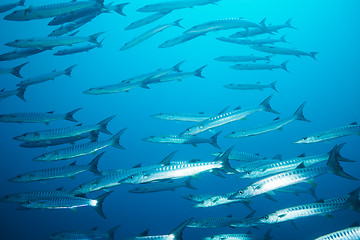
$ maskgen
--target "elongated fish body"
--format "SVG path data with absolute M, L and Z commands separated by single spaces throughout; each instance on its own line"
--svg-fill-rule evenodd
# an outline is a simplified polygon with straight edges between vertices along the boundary
M 217 127 L 230 123 L 234 121 L 240 120 L 251 114 L 261 111 L 267 111 L 275 113 L 277 113 L 276 111 L 272 110 L 272 109 L 269 104 L 270 99 L 271 101 L 272 96 L 270 96 L 264 100 L 260 105 L 252 107 L 241 109 L 236 109 L 230 112 L 223 113 L 219 115 L 210 118 L 201 122 L 194 126 L 189 128 L 179 135 L 195 135 L 199 133 L 204 132 Z
M 56 240 L 90 240 L 103 239 L 114 240 L 114 235 L 115 231 L 119 228 L 119 225 L 114 227 L 107 232 L 103 232 L 96 230 L 96 228 L 86 231 L 70 231 L 55 233 L 52 234 L 47 236 L 47 239 Z
M 172 182 L 174 181 L 156 183 L 148 184 L 143 185 L 130 190 L 127 192 L 134 193 L 150 193 L 164 191 L 175 191 L 175 189 L 183 187 L 187 187 L 187 188 L 195 190 L 195 189 L 191 184 L 191 179 L 189 179 L 183 182 Z
M 86 17 L 90 15 L 98 15 L 104 12 L 108 12 L 103 10 L 101 6 L 97 6 L 95 5 L 90 7 L 89 7 L 75 11 L 73 12 L 60 15 L 57 16 L 48 23 L 49 26 L 53 26 L 60 25 L 75 21 L 82 18 Z
M 53 191 L 35 191 L 31 192 L 17 193 L 5 196 L 0 198 L 0 201 L 4 202 L 19 203 L 24 203 L 41 199 L 45 199 L 57 197 L 71 197 L 72 195 L 65 191 L 59 190 L 55 190 Z
M 265 70 L 282 69 L 288 71 L 286 65 L 288 61 L 286 61 L 281 64 L 262 63 L 254 63 L 238 64 L 231 66 L 232 69 L 239 70 Z
M 317 52 L 306 52 L 301 50 L 283 47 L 278 46 L 266 45 L 252 45 L 254 46 L 249 46 L 253 49 L 263 52 L 275 54 L 284 55 L 293 55 L 298 57 L 301 56 L 309 56 L 316 60 L 315 55 L 316 57 Z
M 298 196 L 304 193 L 304 194 L 306 193 L 311 194 L 316 200 L 317 198 L 315 194 L 315 186 L 314 186 L 310 188 L 296 185 L 292 185 L 290 186 L 289 186 L 274 190 L 277 192 L 290 193 L 297 195 L 295 196 Z
M 296 169 L 285 172 L 280 173 L 260 180 L 250 185 L 244 189 L 239 190 L 236 194 L 230 196 L 230 199 L 248 199 L 261 194 L 273 191 L 274 190 L 299 183 L 304 182 L 321 175 L 329 172 L 342 177 L 352 180 L 357 180 L 353 177 L 344 172 L 339 163 L 337 159 L 337 152 L 338 146 L 335 146 L 331 152 L 326 166 L 316 167 L 311 167 L 305 168 L 302 162 Z
M 244 45 L 254 45 L 269 44 L 273 44 L 279 42 L 285 42 L 287 41 L 283 38 L 277 39 L 270 39 L 272 38 L 264 39 L 238 39 L 223 37 L 219 37 L 218 40 L 225 42 L 237 44 Z
M 141 19 L 132 23 L 123 29 L 125 30 L 129 30 L 138 28 L 156 21 L 157 20 L 165 16 L 171 12 L 172 11 L 164 11 L 160 12 L 157 12 L 147 17 Z
M 170 165 L 155 168 L 145 172 L 138 173 L 120 181 L 120 183 L 128 183 L 133 184 L 146 183 L 155 181 L 159 181 L 165 179 L 174 179 L 192 176 L 200 173 L 205 172 L 216 171 L 217 169 L 221 169 L 227 172 L 237 172 L 233 169 L 232 169 L 228 162 L 228 156 L 231 151 L 233 147 L 230 147 L 225 153 L 218 157 L 212 162 L 200 162 L 180 164 Z
M 17 77 L 22 78 L 23 78 L 20 73 L 20 71 L 22 68 L 24 66 L 28 64 L 28 62 L 27 62 L 25 63 L 24 63 L 15 67 L 11 68 L 5 68 L 0 66 L 0 74 L 11 74 Z
M 166 41 L 160 45 L 159 44 L 159 48 L 165 48 L 174 46 L 191 40 L 201 36 L 204 34 L 200 33 L 196 33 L 190 34 L 190 33 L 188 34 L 183 34 L 177 37 Z
M 214 4 L 221 0 L 178 0 L 174 1 L 171 1 L 154 4 L 147 5 L 137 10 L 139 12 L 157 12 L 172 11 L 178 9 L 187 8 L 191 8 L 195 6 L 198 6 L 210 4 Z
M 24 6 L 24 4 L 25 0 L 20 0 L 17 2 L 6 4 L 4 4 L 0 5 L 0 13 L 2 13 L 10 10 L 18 6 Z
M 232 216 L 229 216 L 225 217 L 217 217 L 201 219 L 196 221 L 193 221 L 187 225 L 187 227 L 196 228 L 214 228 L 227 227 L 231 225 L 233 223 L 234 219 Z
M 76 141 L 78 141 L 89 138 L 92 141 L 97 141 L 99 132 L 97 131 L 91 131 L 93 132 L 86 133 L 71 137 L 68 137 L 57 139 L 44 140 L 29 142 L 25 142 L 19 145 L 20 146 L 26 148 L 35 148 L 55 146 L 65 144 L 69 144 L 74 145 Z
M 204 143 L 208 143 L 212 145 L 217 148 L 221 148 L 217 145 L 217 138 L 219 134 L 219 132 L 212 137 L 210 138 L 204 138 L 188 135 L 181 136 L 177 135 L 171 135 L 155 136 L 151 136 L 143 139 L 144 141 L 157 143 L 178 144 L 190 144 L 196 147 L 198 143 L 199 144 Z
M 262 159 L 258 160 L 250 161 L 244 163 L 239 166 L 233 167 L 240 173 L 242 173 L 247 172 L 253 170 L 255 170 L 269 164 L 278 162 L 280 160 L 274 159 Z
M 360 125 L 359 125 L 355 122 L 352 123 L 348 125 L 336 128 L 331 129 L 313 134 L 307 137 L 301 139 L 295 142 L 296 143 L 306 143 L 306 144 L 310 143 L 314 143 L 318 142 L 327 141 L 337 138 L 352 135 L 360 135 Z
M 324 214 L 324 215 L 333 212 L 345 209 L 349 207 L 349 204 L 345 203 L 329 203 L 323 202 L 325 203 L 314 203 L 297 206 L 279 210 L 269 214 L 259 219 L 259 224 L 270 224 L 279 223 L 283 222 L 297 219 L 307 217 Z
M 20 174 L 17 176 L 13 178 L 9 179 L 9 181 L 14 182 L 20 183 L 27 182 L 40 181 L 52 179 L 71 177 L 75 176 L 75 175 L 85 171 L 91 171 L 96 174 L 100 174 L 100 173 L 97 169 L 97 165 L 100 158 L 103 154 L 104 153 L 100 153 L 90 164 L 86 165 L 75 165 L 75 162 L 67 166 L 46 169 L 28 172 L 29 173 Z
M 212 116 L 206 115 L 205 115 L 202 113 L 195 114 L 187 113 L 161 113 L 152 115 L 150 116 L 153 118 L 165 120 L 172 121 L 177 121 L 196 122 L 200 122 L 205 120 L 211 117 Z
M 356 240 L 360 239 L 360 227 L 358 226 L 356 227 L 350 227 L 343 230 L 337 231 L 320 237 L 315 239 L 316 240 Z
M 36 77 L 27 79 L 17 84 L 17 86 L 22 87 L 20 86 L 25 86 L 27 87 L 31 85 L 37 84 L 51 80 L 56 80 L 54 79 L 60 76 L 65 75 L 71 77 L 72 70 L 78 65 L 73 65 L 63 70 L 58 71 L 56 70 L 55 70 L 50 73 Z
M 272 33 L 276 32 L 281 29 L 286 28 L 290 28 L 295 29 L 291 24 L 291 19 L 285 22 L 287 23 L 276 25 L 267 25 L 266 28 L 260 29 L 262 28 L 252 28 L 235 33 L 230 36 L 232 38 L 238 38 L 249 37 L 263 34 L 268 33 Z
M 121 149 L 125 149 L 118 143 L 121 135 L 125 130 L 126 129 L 123 129 L 115 135 L 110 139 L 106 141 L 100 141 L 81 144 L 66 148 L 46 153 L 45 153 L 40 156 L 34 158 L 33 160 L 36 161 L 53 161 L 64 160 L 73 158 L 89 154 L 94 153 L 100 150 L 109 146 L 113 146 Z
M 95 1 L 74 1 L 70 2 L 53 4 L 34 7 L 30 7 L 24 10 L 20 10 L 16 11 L 4 17 L 4 19 L 14 21 L 26 21 L 46 18 L 58 16 L 96 5 L 102 5 L 104 0 L 97 0 Z
M 261 56 L 248 55 L 250 56 L 223 56 L 215 58 L 216 61 L 231 62 L 246 62 L 251 61 L 249 62 L 264 61 L 270 61 L 270 57 L 272 56 L 259 57 Z
M 57 56 L 61 56 L 74 54 L 78 53 L 87 52 L 93 49 L 101 47 L 101 46 L 93 44 L 89 44 L 85 46 L 76 47 L 72 47 L 67 49 L 60 50 L 54 53 L 53 55 Z
M 225 88 L 237 90 L 262 90 L 268 88 L 275 90 L 277 93 L 277 88 L 276 90 L 275 85 L 277 81 L 274 82 L 270 84 L 263 84 L 259 83 L 253 84 L 230 84 L 224 85 Z
M 98 14 L 96 13 L 84 17 L 82 18 L 77 19 L 72 22 L 66 23 L 62 25 L 58 28 L 52 31 L 48 36 L 51 37 L 61 36 L 71 32 L 77 29 L 94 19 Z
M 253 235 L 244 233 L 246 234 L 221 234 L 203 238 L 203 240 L 261 240 L 264 238 L 257 237 Z
M 76 112 L 80 110 L 82 108 L 78 108 L 65 114 L 54 114 L 53 112 L 43 113 L 34 112 L 22 113 L 18 113 L 4 114 L 0 115 L 0 122 L 15 123 L 44 123 L 48 124 L 50 122 L 60 120 L 66 120 L 74 122 L 78 121 L 72 117 Z
M 116 84 L 111 85 L 107 85 L 99 87 L 91 88 L 83 92 L 84 94 L 93 95 L 111 94 L 115 93 L 124 92 L 130 92 L 128 91 L 136 88 L 141 87 L 142 83 L 141 82 L 137 82 L 129 83 L 121 82 Z
M 35 55 L 42 52 L 49 50 L 47 49 L 42 49 L 30 48 L 27 48 L 23 49 L 16 49 L 11 52 L 5 53 L 0 55 L 0 61 L 8 61 L 23 58 L 25 58 L 29 56 Z
M 229 160 L 242 161 L 254 161 L 261 160 L 264 158 L 259 155 L 260 154 L 255 154 L 243 152 L 237 151 L 232 151 L 229 156 Z M 221 152 L 217 152 L 212 154 L 214 156 L 218 156 L 222 153 Z
M 180 19 L 172 23 L 167 24 L 163 24 L 151 29 L 137 37 L 130 41 L 126 43 L 125 44 L 120 50 L 120 51 L 129 49 L 139 44 L 153 36 L 158 33 L 168 28 L 173 26 L 182 27 L 179 23 L 182 20 Z
M 193 27 L 188 30 L 185 31 L 184 34 L 205 34 L 212 31 L 225 30 L 240 28 L 263 28 L 265 27 L 260 24 L 256 23 L 240 18 L 231 18 L 227 19 L 223 19 L 207 22 Z
M 228 206 L 233 203 L 242 202 L 244 202 L 243 199 L 227 199 L 231 196 L 236 192 L 230 192 L 232 193 L 228 193 L 219 195 L 212 196 L 205 199 L 204 199 L 193 206 L 195 208 L 205 208 L 218 206 L 223 205 L 228 205 Z
M 4 44 L 11 47 L 22 48 L 34 48 L 41 49 L 67 45 L 70 46 L 73 44 L 85 42 L 91 42 L 95 44 L 100 44 L 97 40 L 97 38 L 103 33 L 98 33 L 87 37 L 69 36 L 47 37 L 38 38 L 24 39 L 15 40 L 15 41 Z
M 60 128 L 49 130 L 38 131 L 34 132 L 26 133 L 16 137 L 13 138 L 16 140 L 26 142 L 34 142 L 52 140 L 57 139 L 61 139 L 71 137 L 79 136 L 79 135 L 95 131 L 99 131 L 110 135 L 112 134 L 106 129 L 107 124 L 116 116 L 112 116 L 102 121 L 97 124 L 85 126 L 80 125 L 71 127 Z
M 26 86 L 22 87 L 17 88 L 19 89 L 5 91 L 4 89 L 2 90 L 0 90 L 0 101 L 7 98 L 12 96 L 16 96 L 20 98 L 22 100 L 26 102 L 25 97 L 24 99 L 24 94 L 26 90 Z

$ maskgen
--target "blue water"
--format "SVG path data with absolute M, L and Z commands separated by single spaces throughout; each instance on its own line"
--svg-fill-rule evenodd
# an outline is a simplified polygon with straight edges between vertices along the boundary
M 346 158 L 359 160 L 359 136 L 351 136 L 322 143 L 298 145 L 293 142 L 314 132 L 344 125 L 360 120 L 359 81 L 360 74 L 358 65 L 360 28 L 358 28 L 360 3 L 355 0 L 343 1 L 223 0 L 216 4 L 175 11 L 154 23 L 134 30 L 124 31 L 124 27 L 148 14 L 136 12 L 139 7 L 159 1 L 132 1 L 124 10 L 126 18 L 115 13 L 101 15 L 80 29 L 78 35 L 86 36 L 105 30 L 103 47 L 89 52 L 61 57 L 53 56 L 53 50 L 24 59 L 0 63 L 5 67 L 12 67 L 25 62 L 31 62 L 21 71 L 25 79 L 78 64 L 71 77 L 62 76 L 55 80 L 29 87 L 25 94 L 26 104 L 15 96 L 4 100 L 0 104 L 0 113 L 53 111 L 63 113 L 81 107 L 75 118 L 84 124 L 96 123 L 112 115 L 117 115 L 109 124 L 109 130 L 115 133 L 124 127 L 128 128 L 120 140 L 126 151 L 108 147 L 98 166 L 100 170 L 129 168 L 139 163 L 146 165 L 157 163 L 174 150 L 178 150 L 174 160 L 199 158 L 210 161 L 215 159 L 209 154 L 218 150 L 207 144 L 202 144 L 195 148 L 190 145 L 170 145 L 145 142 L 141 139 L 152 135 L 175 134 L 180 133 L 193 124 L 169 122 L 150 118 L 152 114 L 163 112 L 179 112 L 215 114 L 228 105 L 230 108 L 255 106 L 274 92 L 269 89 L 262 91 L 237 91 L 224 88 L 225 83 L 269 83 L 277 79 L 279 93 L 274 95 L 271 104 L 283 117 L 291 115 L 303 101 L 307 101 L 304 112 L 310 123 L 296 121 L 284 127 L 283 131 L 275 131 L 254 137 L 239 139 L 224 139 L 224 135 L 241 128 L 271 121 L 277 115 L 269 113 L 257 113 L 248 117 L 248 121 L 239 121 L 220 127 L 223 132 L 218 141 L 223 151 L 234 144 L 235 150 L 260 154 L 269 158 L 281 152 L 284 159 L 294 157 L 304 152 L 308 155 L 328 153 L 335 144 L 347 142 L 341 153 Z M 192 208 L 193 203 L 180 197 L 190 193 L 224 193 L 238 190 L 252 182 L 231 176 L 222 179 L 207 172 L 192 181 L 197 191 L 186 189 L 148 194 L 133 194 L 126 192 L 134 186 L 118 186 L 104 203 L 105 221 L 91 208 L 83 208 L 74 213 L 68 210 L 36 210 L 20 211 L 15 204 L 0 203 L 1 239 L 45 239 L 46 235 L 56 232 L 81 229 L 86 230 L 96 226 L 104 232 L 118 224 L 122 225 L 116 233 L 116 239 L 124 239 L 135 236 L 149 227 L 152 234 L 167 234 L 179 224 L 190 217 L 201 218 L 231 215 L 244 218 L 251 211 L 241 204 L 203 209 Z M 228 36 L 237 30 L 214 32 L 171 48 L 159 49 L 159 45 L 169 39 L 179 36 L 183 30 L 175 27 L 169 28 L 132 49 L 120 52 L 120 48 L 129 40 L 155 26 L 182 18 L 185 29 L 204 22 L 230 17 L 241 17 L 258 23 L 266 16 L 268 23 L 281 24 L 290 18 L 297 29 L 281 29 L 276 37 L 286 34 L 288 45 L 302 50 L 319 52 L 316 62 L 309 57 L 276 56 L 272 60 L 277 63 L 289 60 L 288 67 L 290 74 L 282 70 L 266 71 L 236 71 L 229 68 L 231 63 L 217 62 L 212 59 L 225 55 L 265 54 L 258 53 L 246 46 L 234 45 L 218 41 L 216 37 Z M 52 190 L 60 186 L 70 190 L 95 176 L 90 172 L 79 174 L 75 180 L 65 179 L 21 184 L 7 182 L 9 178 L 28 171 L 71 164 L 72 160 L 49 163 L 33 162 L 33 158 L 45 152 L 63 147 L 52 147 L 48 149 L 23 149 L 11 138 L 26 132 L 75 125 L 67 121 L 57 121 L 49 124 L 13 124 L 1 123 L 0 196 L 18 192 L 38 190 Z M 168 68 L 184 59 L 183 71 L 192 71 L 208 63 L 203 73 L 204 79 L 193 77 L 181 81 L 150 85 L 151 90 L 139 88 L 126 93 L 92 96 L 81 93 L 89 88 L 119 82 L 124 79 L 161 68 Z M 296 220 L 298 231 L 288 222 L 273 228 L 274 239 L 312 239 L 347 227 L 360 218 L 359 214 L 348 210 L 334 213 L 334 219 L 319 216 Z M 3 44 L 18 39 L 45 36 L 55 29 L 47 26 L 49 19 L 24 22 L 0 21 L 1 36 L 0 53 L 13 50 Z M 279 209 L 314 202 L 313 198 L 306 193 L 298 197 L 292 194 L 278 193 L 275 203 L 260 196 L 253 199 L 251 205 L 258 217 Z M 318 185 L 316 192 L 319 198 L 330 198 L 345 195 L 360 185 L 356 182 L 328 174 L 315 178 Z M 248 229 L 189 229 L 184 230 L 183 239 L 200 239 L 211 234 L 244 232 Z M 1 88 L 14 89 L 19 79 L 11 75 L 0 75 Z M 345 171 L 360 179 L 359 162 L 342 164 Z M 28 0 L 26 6 L 46 4 L 50 1 Z M 87 164 L 95 155 L 76 159 L 78 164 Z M 263 226 L 251 232 L 260 236 L 271 226 Z M 97 197 L 101 193 L 92 193 L 88 197 Z M 103 133 L 99 139 L 108 139 Z M 207 137 L 213 134 L 203 133 Z

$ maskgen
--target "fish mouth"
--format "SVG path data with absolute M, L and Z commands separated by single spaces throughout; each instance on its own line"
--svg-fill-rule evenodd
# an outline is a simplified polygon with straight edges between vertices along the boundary
M 239 199 L 237 195 L 239 194 L 236 193 L 228 197 L 228 200 L 235 200 Z

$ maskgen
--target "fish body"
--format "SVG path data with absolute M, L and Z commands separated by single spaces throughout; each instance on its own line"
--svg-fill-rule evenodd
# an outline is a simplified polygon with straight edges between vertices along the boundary
M 0 13 L 2 13 L 10 10 L 18 6 L 24 6 L 25 0 L 20 0 L 17 2 L 5 4 L 0 5 Z
M 33 201 L 41 199 L 45 199 L 57 197 L 69 197 L 73 196 L 66 191 L 60 190 L 55 190 L 53 191 L 36 191 L 20 193 L 17 193 L 5 196 L 0 198 L 0 201 L 4 202 L 19 203 L 24 203 Z
M 60 77 L 58 76 L 65 75 L 71 77 L 72 71 L 77 65 L 73 65 L 63 70 L 58 71 L 56 70 L 55 70 L 50 73 L 36 77 L 27 79 L 16 84 L 17 86 L 22 87 L 20 86 L 25 86 L 27 87 L 31 85 L 37 84 L 51 80 L 55 80 L 55 78 Z
M 160 12 L 157 12 L 147 17 L 141 19 L 132 23 L 123 29 L 125 30 L 129 30 L 138 28 L 156 21 L 157 20 L 165 16 L 171 12 L 172 11 L 164 11 Z
M 158 12 L 171 11 L 184 8 L 191 8 L 195 6 L 198 6 L 210 4 L 217 4 L 215 3 L 221 0 L 177 0 L 175 1 L 162 2 L 160 3 L 154 4 L 150 4 L 138 9 L 137 11 L 140 12 Z
M 215 58 L 216 61 L 231 62 L 247 62 L 266 61 L 270 61 L 271 56 L 267 56 L 263 57 L 251 55 L 245 56 L 245 55 L 243 56 L 223 56 Z
M 70 231 L 55 233 L 52 234 L 47 236 L 47 239 L 56 240 L 90 240 L 103 239 L 114 240 L 114 234 L 117 229 L 118 229 L 119 225 L 114 227 L 107 232 L 103 232 L 96 230 L 96 228 L 86 231 Z
M 261 90 L 261 91 L 267 88 L 269 88 L 274 90 L 277 92 L 278 92 L 275 86 L 275 85 L 277 81 L 275 81 L 270 84 L 263 84 L 259 83 L 253 84 L 230 84 L 224 85 L 225 88 L 237 90 Z
M 293 55 L 298 57 L 303 56 L 309 56 L 316 60 L 315 56 L 319 53 L 315 52 L 306 52 L 301 50 L 284 47 L 268 45 L 252 45 L 251 48 L 259 51 L 269 53 L 283 55 Z
M 286 42 L 286 41 L 283 35 L 283 37 L 279 39 L 272 38 L 262 39 L 236 39 L 232 38 L 222 37 L 216 38 L 219 40 L 225 42 L 237 44 L 244 45 L 257 45 L 268 44 L 272 44 L 280 42 Z
M 190 33 L 188 34 L 183 34 L 177 37 L 166 41 L 160 45 L 159 44 L 159 48 L 166 48 L 174 46 L 191 40 L 201 36 L 204 34 L 200 33 L 196 33 L 190 34 Z
M 24 66 L 28 64 L 28 62 L 27 62 L 25 63 L 24 63 L 15 67 L 11 68 L 5 68 L 0 66 L 0 74 L 11 74 L 17 77 L 22 78 L 23 78 L 20 73 L 20 71 L 22 68 Z
M 51 37 L 61 36 L 69 33 L 77 29 L 94 19 L 97 15 L 97 13 L 90 15 L 77 19 L 72 22 L 66 23 L 62 25 L 58 28 L 52 31 L 48 36 Z
M 12 139 L 25 142 L 32 142 L 45 141 L 57 139 L 61 139 L 70 137 L 74 137 L 87 133 L 95 131 L 99 131 L 109 135 L 111 135 L 111 133 L 106 129 L 107 125 L 115 116 L 112 116 L 102 121 L 97 124 L 85 126 L 79 125 L 71 127 L 60 128 L 49 130 L 37 131 L 23 134 Z
M 0 115 L 0 122 L 15 123 L 43 123 L 47 124 L 50 122 L 60 120 L 66 120 L 74 122 L 78 122 L 77 121 L 73 116 L 76 112 L 80 110 L 82 108 L 79 108 L 64 114 L 54 114 L 53 112 L 41 113 L 37 112 L 19 113 L 4 114 Z
M 103 0 L 97 0 L 95 1 L 74 1 L 47 5 L 37 6 L 33 7 L 33 6 L 23 10 L 18 10 L 4 17 L 4 19 L 12 21 L 26 21 L 54 17 L 69 13 L 96 5 L 103 5 Z
M 191 179 L 189 179 L 183 182 L 174 182 L 172 181 L 155 183 L 151 184 L 146 184 L 135 188 L 128 191 L 128 192 L 133 193 L 150 193 L 164 191 L 175 191 L 175 189 L 179 188 L 184 187 L 195 190 L 195 189 L 191 184 Z
M 66 148 L 46 153 L 34 158 L 33 160 L 36 161 L 52 161 L 65 160 L 85 155 L 97 152 L 98 151 L 109 146 L 112 146 L 120 149 L 124 149 L 119 143 L 120 138 L 121 134 L 126 130 L 122 129 L 110 139 L 105 141 L 90 142 L 90 143 L 81 144 Z
M 172 23 L 167 24 L 163 24 L 151 29 L 137 37 L 130 41 L 126 43 L 125 44 L 120 50 L 121 51 L 129 49 L 139 44 L 153 36 L 158 33 L 168 28 L 173 26 L 182 27 L 179 23 L 182 20 L 180 19 L 178 20 L 177 20 Z
M 83 92 L 84 94 L 93 95 L 111 94 L 115 93 L 124 92 L 130 92 L 128 91 L 136 88 L 141 87 L 142 83 L 141 82 L 137 82 L 131 83 L 120 82 L 120 83 L 98 87 L 88 89 Z
M 93 49 L 103 47 L 98 45 L 92 44 L 88 44 L 88 45 L 77 47 L 73 47 L 66 49 L 60 50 L 54 53 L 53 55 L 57 56 L 61 56 L 74 54 L 84 52 L 88 52 Z
M 16 49 L 11 52 L 5 53 L 0 55 L 0 61 L 8 61 L 23 58 L 25 58 L 29 56 L 35 55 L 42 52 L 49 50 L 50 49 L 43 49 L 29 48 L 26 48 L 22 49 Z
M 228 193 L 219 195 L 211 196 L 198 202 L 198 203 L 193 206 L 195 208 L 205 208 L 218 206 L 223 205 L 231 206 L 229 205 L 231 204 L 240 202 L 248 206 L 242 199 L 229 199 L 229 197 L 236 193 L 235 192 L 232 192 Z
M 14 90 L 10 90 L 6 91 L 4 89 L 0 90 L 0 101 L 7 98 L 12 96 L 16 96 L 18 97 L 25 102 L 26 102 L 25 97 L 24 99 L 24 94 L 26 90 L 26 86 L 22 86 Z
M 360 135 L 360 125 L 359 125 L 355 122 L 352 123 L 348 125 L 336 128 L 331 129 L 313 134 L 307 137 L 301 139 L 295 142 L 296 143 L 314 143 L 318 142 L 327 141 L 337 138 L 352 135 Z
M 203 240 L 261 240 L 264 238 L 257 237 L 253 235 L 244 233 L 246 234 L 221 234 L 203 238 Z
M 260 154 L 255 154 L 243 152 L 237 151 L 232 151 L 229 156 L 230 161 L 231 160 L 240 161 L 254 161 L 261 160 L 264 158 L 259 155 Z M 214 156 L 218 156 L 222 153 L 221 152 L 217 152 L 212 154 Z
M 195 114 L 183 113 L 161 113 L 157 114 L 151 115 L 152 118 L 160 119 L 164 120 L 175 121 L 197 122 L 200 122 L 207 119 L 211 117 L 212 116 L 206 115 L 205 115 L 202 113 Z
M 315 239 L 316 240 L 356 240 L 360 239 L 360 226 L 355 226 L 357 227 L 350 227 L 343 230 L 337 231 L 320 237 Z
M 263 63 L 254 63 L 238 64 L 231 66 L 232 69 L 239 70 L 267 70 L 282 69 L 286 71 L 288 71 L 287 66 L 287 62 L 289 61 L 286 61 L 281 64 Z
M 230 215 L 231 216 L 223 217 L 217 217 L 201 219 L 196 221 L 194 221 L 188 224 L 187 227 L 196 228 L 214 228 L 227 227 L 231 225 L 234 220 L 234 218 Z
M 79 19 L 86 17 L 90 15 L 98 15 L 107 11 L 101 8 L 101 6 L 92 6 L 90 7 L 89 7 L 82 9 L 69 13 L 57 16 L 51 20 L 48 24 L 50 26 L 55 26 L 73 22 Z
M 221 114 L 210 118 L 203 121 L 194 126 L 189 128 L 179 135 L 195 135 L 202 132 L 227 124 L 234 121 L 240 120 L 251 114 L 261 111 L 266 111 L 276 113 L 278 113 L 272 109 L 269 103 L 272 97 L 273 96 L 270 96 L 264 100 L 260 105 L 252 107 L 241 109 L 236 109 L 232 111 L 224 113 Z
M 86 165 L 76 165 L 75 162 L 67 166 L 46 169 L 28 172 L 29 173 L 20 174 L 17 176 L 13 178 L 9 179 L 9 181 L 19 183 L 38 181 L 61 178 L 71 177 L 75 176 L 75 175 L 85 171 L 90 171 L 96 174 L 100 174 L 100 173 L 97 169 L 97 165 L 100 158 L 103 154 L 103 153 L 97 156 L 90 164 Z

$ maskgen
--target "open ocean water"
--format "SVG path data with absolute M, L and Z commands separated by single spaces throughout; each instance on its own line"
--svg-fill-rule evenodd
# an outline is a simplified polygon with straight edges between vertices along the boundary
M 135 11 L 140 7 L 161 1 L 150 0 L 130 1 L 124 8 L 125 17 L 114 12 L 102 14 L 80 28 L 76 36 L 88 36 L 98 32 L 105 32 L 99 39 L 104 39 L 102 48 L 96 48 L 88 52 L 65 56 L 52 55 L 60 47 L 23 59 L 0 62 L 1 67 L 13 67 L 29 61 L 20 72 L 25 79 L 48 73 L 55 69 L 61 70 L 77 63 L 71 77 L 61 76 L 56 79 L 28 87 L 25 93 L 26 102 L 14 96 L 0 101 L 0 114 L 28 112 L 47 112 L 64 113 L 82 107 L 73 117 L 84 125 L 95 124 L 112 115 L 116 115 L 107 128 L 113 133 L 127 127 L 119 142 L 126 150 L 108 147 L 98 166 L 99 171 L 130 168 L 139 163 L 145 166 L 158 163 L 171 152 L 177 150 L 174 160 L 201 159 L 208 162 L 216 158 L 210 154 L 219 150 L 208 144 L 200 144 L 196 147 L 189 145 L 162 144 L 143 141 L 143 138 L 155 135 L 178 134 L 195 123 L 167 121 L 151 118 L 151 115 L 163 112 L 215 114 L 229 105 L 229 111 L 239 106 L 243 108 L 257 105 L 267 97 L 274 94 L 270 105 L 284 117 L 291 116 L 302 102 L 306 101 L 303 115 L 312 122 L 294 121 L 282 129 L 250 137 L 234 139 L 223 137 L 233 131 L 271 121 L 278 116 L 272 113 L 262 112 L 248 116 L 246 121 L 237 121 L 220 127 L 214 130 L 222 132 L 217 141 L 223 151 L 234 145 L 234 150 L 258 154 L 269 158 L 281 153 L 284 159 L 294 158 L 300 154 L 312 155 L 328 153 L 336 144 L 346 143 L 341 151 L 341 155 L 356 162 L 340 163 L 345 171 L 356 178 L 360 178 L 360 138 L 356 135 L 348 136 L 326 142 L 307 144 L 293 144 L 298 140 L 315 132 L 346 125 L 360 120 L 359 45 L 360 28 L 358 27 L 360 2 L 355 0 L 342 1 L 222 0 L 214 4 L 175 10 L 157 21 L 133 30 L 124 30 L 130 23 L 152 14 Z M 0 203 L 0 240 L 23 239 L 45 239 L 50 233 L 74 230 L 89 230 L 95 226 L 102 231 L 107 231 L 115 225 L 121 225 L 115 234 L 115 239 L 133 238 L 146 229 L 151 229 L 149 234 L 168 234 L 182 222 L 189 218 L 224 217 L 230 214 L 239 218 L 247 216 L 251 211 L 240 203 L 207 208 L 193 208 L 194 203 L 180 197 L 187 194 L 219 194 L 236 191 L 252 183 L 252 179 L 240 179 L 232 175 L 221 178 L 210 173 L 202 173 L 191 181 L 197 190 L 182 188 L 172 191 L 138 194 L 128 193 L 134 185 L 120 185 L 105 199 L 103 209 L 107 219 L 101 218 L 91 207 L 81 208 L 75 213 L 69 210 L 18 210 L 18 204 Z M 240 17 L 257 23 L 266 17 L 266 24 L 282 24 L 291 18 L 291 23 L 296 29 L 284 28 L 274 35 L 266 34 L 255 38 L 278 38 L 284 35 L 288 43 L 279 43 L 275 45 L 291 47 L 309 52 L 317 52 L 316 61 L 308 56 L 297 56 L 275 55 L 270 60 L 279 64 L 288 60 L 288 72 L 281 69 L 250 71 L 233 70 L 229 67 L 237 63 L 214 61 L 217 57 L 229 55 L 270 55 L 252 49 L 247 46 L 222 42 L 215 38 L 229 36 L 240 29 L 211 32 L 187 42 L 168 48 L 158 48 L 163 42 L 178 36 L 185 30 L 202 23 L 219 19 Z M 0 196 L 21 192 L 44 190 L 52 190 L 61 187 L 69 191 L 97 176 L 87 171 L 76 176 L 74 180 L 69 178 L 29 183 L 12 183 L 7 180 L 19 174 L 35 170 L 68 165 L 75 160 L 79 164 L 87 164 L 97 155 L 93 154 L 63 161 L 39 162 L 31 160 L 46 152 L 62 148 L 67 145 L 44 148 L 23 148 L 12 138 L 27 132 L 77 125 L 70 121 L 59 120 L 46 125 L 41 123 L 0 123 L 1 140 L 0 183 Z M 291 239 L 308 240 L 345 228 L 360 219 L 360 214 L 349 209 L 333 213 L 333 218 L 316 216 L 295 220 L 297 229 L 288 222 L 275 225 L 261 225 L 258 230 L 254 228 L 250 231 L 260 237 L 270 228 L 275 240 Z M 82 93 L 87 89 L 104 85 L 114 84 L 131 77 L 170 67 L 183 60 L 181 70 L 188 72 L 207 64 L 203 72 L 204 78 L 190 77 L 182 80 L 149 85 L 150 89 L 138 88 L 126 92 L 104 95 L 89 95 Z M 0 20 L 0 54 L 14 50 L 3 44 L 19 39 L 46 36 L 57 27 L 47 26 L 51 18 L 28 21 L 14 21 Z M 274 202 L 260 196 L 251 199 L 251 207 L 256 211 L 255 216 L 260 217 L 279 209 L 314 202 L 314 198 L 309 194 L 276 193 Z M 315 177 L 317 198 L 324 199 L 343 196 L 359 187 L 359 183 L 330 174 Z M 126 51 L 118 51 L 127 41 L 160 24 L 169 23 L 182 18 L 180 23 L 185 28 L 171 27 Z M 185 228 L 182 239 L 194 240 L 220 233 L 246 233 L 249 228 L 227 228 L 210 229 Z M 277 80 L 278 93 L 270 89 L 245 91 L 228 89 L 222 86 L 231 83 L 270 83 Z M 21 79 L 9 74 L 0 74 L 1 89 L 13 90 Z M 43 5 L 65 1 L 44 1 L 26 0 L 25 7 Z M 86 197 L 96 197 L 105 192 L 88 193 Z M 1 18 L 15 10 L 24 9 L 19 7 L 1 14 Z M 100 132 L 99 139 L 105 140 L 110 137 Z M 211 137 L 213 133 L 207 132 L 198 136 Z M 1 5 L 15 1 L 2 0 Z M 235 166 L 240 162 L 230 161 L 230 165 Z M 124 3 L 117 0 L 114 4 Z

